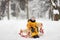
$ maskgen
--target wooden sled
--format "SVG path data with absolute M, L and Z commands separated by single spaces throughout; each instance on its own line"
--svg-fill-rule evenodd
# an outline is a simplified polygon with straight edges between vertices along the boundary
M 24 30 L 20 30 L 19 36 L 20 35 L 21 37 L 28 38 L 33 38 L 29 35 L 31 35 L 29 31 L 26 30 L 28 29 Z M 42 29 L 43 25 L 42 23 L 37 23 L 37 25 L 39 28 L 39 32 L 43 34 L 44 34 L 44 30 Z M 41 34 L 38 35 L 43 36 Z M 25 33 L 25 34 L 24 35 L 24 33 Z

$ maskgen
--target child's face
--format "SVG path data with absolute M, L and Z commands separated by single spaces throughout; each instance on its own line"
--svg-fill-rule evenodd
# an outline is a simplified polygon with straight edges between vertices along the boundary
M 35 20 L 35 18 L 33 17 L 30 19 Z

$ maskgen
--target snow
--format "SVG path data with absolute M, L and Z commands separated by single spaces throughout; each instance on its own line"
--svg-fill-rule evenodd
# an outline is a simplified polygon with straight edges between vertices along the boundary
M 59 11 L 54 9 L 53 12 L 53 14 L 59 14 Z
M 31 38 L 24 38 L 20 36 L 19 36 L 18 32 L 19 34 L 20 29 L 26 29 L 26 27 L 27 19 L 22 20 L 24 19 L 17 20 L 19 19 L 15 20 L 1 20 L 0 23 L 0 40 L 25 40 L 23 39 L 28 40 L 60 40 L 60 31 L 59 33 L 60 27 L 60 21 L 53 21 L 41 19 L 37 19 L 37 22 L 39 22 L 43 23 L 43 28 L 45 33 L 44 34 L 44 35 L 39 38 L 35 39 Z

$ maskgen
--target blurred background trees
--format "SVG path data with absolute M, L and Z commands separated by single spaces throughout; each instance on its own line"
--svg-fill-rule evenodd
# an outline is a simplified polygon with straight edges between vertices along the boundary
M 4 19 L 4 17 L 7 17 L 9 19 L 13 18 L 22 19 L 27 19 L 25 18 L 29 19 L 31 16 L 35 16 L 37 18 L 44 18 L 53 20 L 54 16 L 53 18 L 53 10 L 55 6 L 54 7 L 54 3 L 59 11 L 59 16 L 60 14 L 60 0 L 0 0 L 0 19 Z M 60 16 L 59 17 L 60 19 Z

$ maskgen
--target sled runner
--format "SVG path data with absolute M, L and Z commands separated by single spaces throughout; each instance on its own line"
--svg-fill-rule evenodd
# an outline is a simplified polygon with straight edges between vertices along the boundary
M 20 30 L 19 36 L 20 35 L 22 37 L 29 38 L 33 38 L 31 36 L 31 32 L 26 29 L 27 30 Z M 39 36 L 42 36 L 44 33 L 44 31 L 42 27 L 43 27 L 43 24 L 41 23 L 37 23 L 37 25 L 39 30 L 38 33 L 39 31 Z M 41 34 L 40 35 L 40 33 L 41 33 Z
M 19 35 L 26 38 L 30 36 L 30 32 L 27 32 L 27 30 L 20 30 L 20 31 Z

